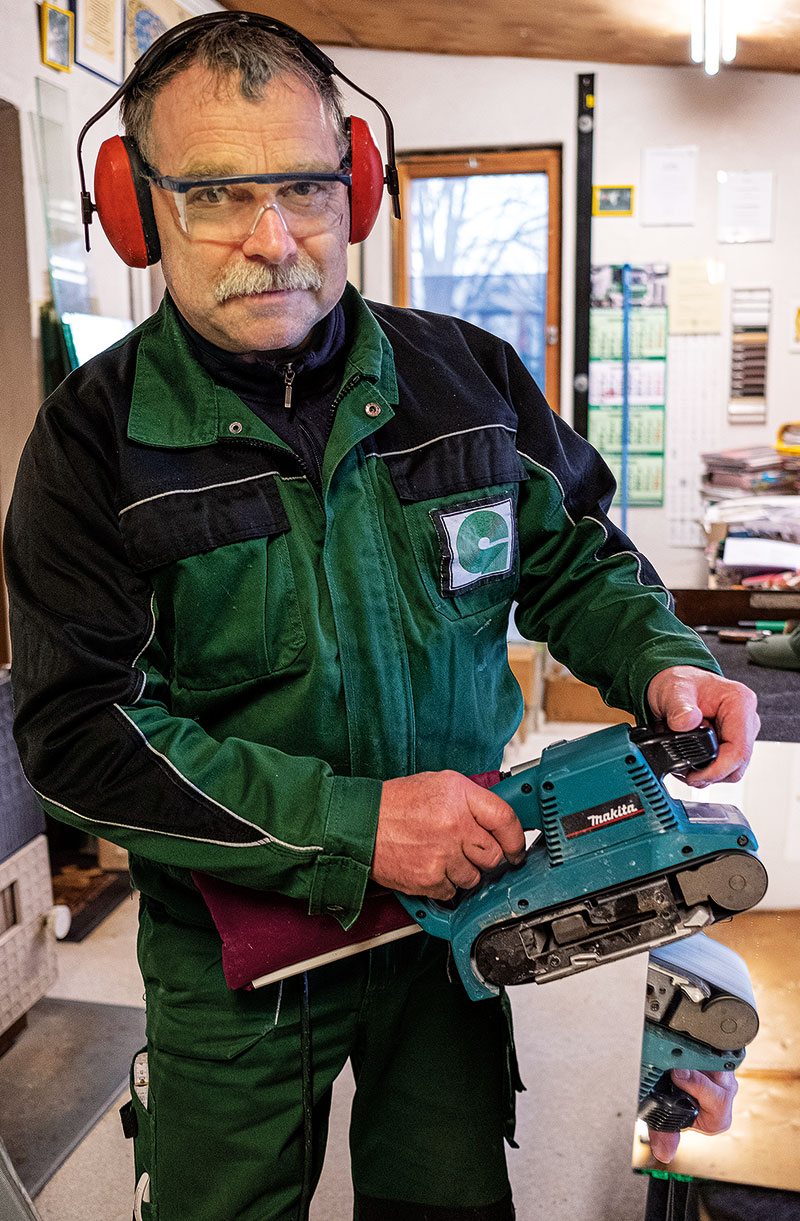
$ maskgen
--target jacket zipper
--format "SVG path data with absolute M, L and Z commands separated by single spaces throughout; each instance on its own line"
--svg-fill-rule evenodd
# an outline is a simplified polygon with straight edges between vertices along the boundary
M 292 390 L 296 372 L 291 363 L 284 366 L 284 382 L 285 388 L 284 407 L 287 411 L 291 410 L 292 404 Z
M 363 376 L 362 372 L 357 372 L 342 386 L 332 402 L 329 411 L 329 418 L 331 425 L 339 404 L 350 390 L 362 380 Z M 287 411 L 292 409 L 292 390 L 297 370 L 290 363 L 283 367 L 285 389 L 284 406 Z M 313 443 L 313 437 L 298 418 L 298 426 L 311 443 L 311 447 L 321 484 L 322 474 L 321 465 Z M 312 488 L 316 489 L 307 464 L 299 454 L 291 451 L 299 466 L 308 479 Z M 268 442 L 248 438 L 238 440 L 236 444 L 250 444 L 275 449 L 279 448 Z
M 351 376 L 346 383 L 342 385 L 333 400 L 329 409 L 328 422 L 328 437 L 332 428 L 335 415 L 339 405 L 350 391 L 363 379 L 364 375 L 359 371 Z
M 323 457 L 318 452 L 316 441 L 310 430 L 306 428 L 302 421 L 298 416 L 296 422 L 300 432 L 304 435 L 308 444 L 308 451 L 313 460 L 319 480 L 320 488 L 322 483 L 322 463 Z M 298 459 L 303 463 L 298 454 Z
M 317 492 L 308 465 L 294 449 L 286 450 L 271 442 L 253 438 L 238 438 L 230 440 L 232 444 L 241 446 L 262 447 L 275 451 L 283 455 L 290 454 L 307 480 L 321 504 L 321 498 Z M 229 438 L 220 438 L 222 443 L 229 443 Z

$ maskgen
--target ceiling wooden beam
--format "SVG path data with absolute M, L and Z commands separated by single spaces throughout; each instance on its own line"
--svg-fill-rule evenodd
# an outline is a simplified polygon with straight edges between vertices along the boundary
M 316 42 L 329 45 L 400 51 L 558 59 L 580 61 L 689 67 L 689 0 L 554 0 L 534 5 L 531 0 L 390 0 L 283 0 L 221 0 L 229 10 L 262 12 L 294 26 Z M 800 73 L 800 0 L 764 0 L 744 7 L 738 54 L 733 67 Z

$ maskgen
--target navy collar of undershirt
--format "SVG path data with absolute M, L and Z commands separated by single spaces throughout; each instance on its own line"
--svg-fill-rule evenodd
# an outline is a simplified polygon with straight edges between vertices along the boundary
M 341 302 L 313 328 L 308 344 L 295 352 L 286 349 L 277 355 L 270 351 L 242 355 L 219 348 L 201 335 L 189 324 L 176 307 L 179 323 L 197 359 L 216 382 L 231 389 L 245 400 L 265 402 L 283 400 L 287 370 L 295 374 L 294 384 L 304 397 L 323 393 L 340 380 L 344 366 L 346 330 L 344 311 Z

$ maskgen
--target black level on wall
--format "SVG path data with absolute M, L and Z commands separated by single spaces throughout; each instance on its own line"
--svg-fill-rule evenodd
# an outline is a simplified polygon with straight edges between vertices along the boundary
M 574 378 L 573 385 L 573 426 L 583 437 L 588 436 L 589 358 L 590 344 L 589 333 L 591 278 L 592 187 L 593 179 L 593 140 L 595 117 L 595 74 L 578 74 L 577 120 L 576 246 L 575 257 Z

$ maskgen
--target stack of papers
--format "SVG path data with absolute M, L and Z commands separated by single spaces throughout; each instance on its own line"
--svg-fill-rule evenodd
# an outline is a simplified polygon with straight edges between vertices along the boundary
M 724 585 L 737 584 L 746 579 L 800 571 L 800 495 L 761 495 L 723 501 L 710 505 L 704 516 L 704 528 L 708 542 L 706 552 L 711 570 Z
M 761 493 L 792 493 L 798 490 L 798 472 L 774 446 L 751 446 L 701 454 L 705 469 L 702 485 L 703 492 L 710 499 L 722 499 L 743 494 L 750 495 Z
M 742 573 L 751 573 L 762 572 L 777 573 L 800 569 L 800 544 L 774 539 L 759 537 L 729 535 L 723 543 L 722 562 L 726 568 L 735 569 Z

